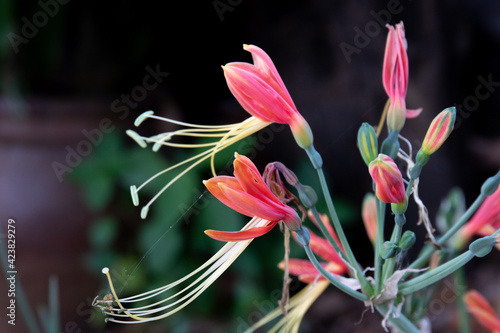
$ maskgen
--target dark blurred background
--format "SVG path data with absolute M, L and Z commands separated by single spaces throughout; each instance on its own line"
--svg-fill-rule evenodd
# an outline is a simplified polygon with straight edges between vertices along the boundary
M 254 242 L 213 287 L 183 311 L 161 322 L 133 326 L 105 325 L 102 317 L 90 307 L 93 297 L 106 291 L 105 277 L 99 272 L 103 266 L 109 266 L 126 296 L 174 281 L 202 263 L 221 246 L 202 234 L 206 228 L 239 229 L 247 219 L 229 211 L 205 194 L 200 180 L 209 177 L 207 166 L 199 167 L 155 204 L 147 220 L 141 220 L 129 197 L 129 185 L 137 185 L 165 167 L 188 156 L 186 152 L 166 149 L 157 153 L 139 147 L 123 133 L 132 126 L 136 117 L 146 110 L 183 121 L 205 124 L 223 124 L 241 121 L 248 116 L 229 93 L 220 66 L 231 61 L 251 61 L 250 55 L 241 48 L 244 43 L 259 45 L 272 57 L 298 108 L 311 125 L 339 213 L 357 255 L 364 266 L 371 266 L 372 258 L 359 214 L 362 197 L 371 188 L 369 176 L 356 148 L 356 133 L 362 121 L 376 125 L 387 98 L 382 86 L 381 75 L 387 23 L 405 22 L 411 76 L 406 104 L 410 108 L 424 107 L 420 117 L 407 121 L 403 133 L 417 150 L 432 118 L 444 108 L 454 105 L 459 109 L 455 131 L 423 171 L 419 190 L 433 220 L 441 199 L 456 185 L 464 190 L 467 205 L 474 200 L 484 179 L 496 173 L 500 165 L 499 105 L 500 3 L 496 1 L 312 1 L 261 1 L 239 0 L 104 3 L 95 1 L 42 0 L 37 2 L 2 0 L 0 14 L 0 220 L 5 233 L 8 218 L 15 220 L 17 281 L 21 283 L 36 317 L 43 316 L 49 297 L 49 277 L 58 278 L 60 313 L 58 332 L 240 332 L 260 305 L 278 301 L 270 296 L 282 286 L 282 273 L 275 267 L 283 255 L 282 236 L 277 230 Z M 364 306 L 331 289 L 305 318 L 304 332 L 382 332 L 377 314 L 368 314 L 360 321 Z M 276 125 L 250 140 L 242 154 L 251 154 L 261 171 L 269 161 L 281 160 L 298 174 L 304 184 L 318 185 L 302 150 L 296 148 L 289 130 Z M 494 265 L 498 252 L 465 269 L 472 284 L 498 277 Z M 453 306 L 432 317 L 433 325 L 444 333 L 457 331 Z M 15 328 L 7 324 L 3 313 L 0 325 L 1 332 L 27 332 L 18 309 Z M 168 128 L 150 120 L 138 129 L 141 134 L 153 135 Z M 415 226 L 416 214 L 408 216 L 408 228 L 423 236 L 423 228 Z M 218 157 L 220 170 L 231 160 L 232 151 Z M 165 181 L 161 179 L 143 194 L 153 196 Z M 8 299 L 2 282 L 0 309 L 6 309 Z M 302 251 L 293 243 L 292 255 L 304 257 Z M 489 294 L 499 305 L 499 292 Z M 146 75 L 157 78 L 145 83 Z

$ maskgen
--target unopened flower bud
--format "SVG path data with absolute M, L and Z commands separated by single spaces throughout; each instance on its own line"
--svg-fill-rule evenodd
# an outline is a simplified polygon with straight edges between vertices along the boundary
M 406 251 L 410 249 L 415 243 L 416 241 L 416 237 L 414 232 L 408 230 L 404 232 L 401 238 L 399 245 L 400 246 L 402 251 Z
M 381 250 L 380 254 L 381 258 L 386 259 L 392 258 L 393 257 L 397 255 L 401 250 L 401 248 L 397 245 L 389 241 L 385 241 L 384 244 L 383 248 Z
M 298 191 L 299 198 L 303 206 L 307 209 L 311 208 L 315 206 L 318 200 L 317 194 L 316 193 L 313 188 L 307 185 L 301 185 L 300 187 L 296 187 Z
M 367 123 L 363 123 L 359 129 L 357 138 L 359 150 L 364 161 L 367 165 L 377 157 L 378 153 L 378 141 L 376 133 L 372 126 Z
M 496 238 L 492 236 L 488 236 L 478 239 L 470 244 L 469 249 L 476 257 L 483 257 L 489 254 L 496 243 Z
M 438 150 L 448 137 L 453 129 L 455 121 L 456 115 L 456 107 L 451 107 L 444 110 L 435 117 L 431 123 L 424 139 L 420 150 L 423 154 L 427 155 L 431 155 L 437 150 Z
M 407 199 L 402 176 L 400 171 L 392 158 L 383 154 L 379 154 L 378 157 L 369 164 L 369 172 L 375 184 L 376 190 L 376 195 L 378 199 L 386 203 L 401 204 L 406 205 Z
M 488 178 L 483 184 L 481 188 L 481 194 L 485 196 L 489 196 L 493 194 L 499 187 L 500 183 L 500 170 L 496 175 Z

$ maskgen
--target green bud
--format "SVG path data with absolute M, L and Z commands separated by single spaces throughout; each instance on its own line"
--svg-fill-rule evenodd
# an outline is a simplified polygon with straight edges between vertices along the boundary
M 495 192 L 498 188 L 500 183 L 500 172 L 497 172 L 496 176 L 489 177 L 483 184 L 481 188 L 481 193 L 485 196 L 489 196 Z
M 362 157 L 367 166 L 372 161 L 378 156 L 378 141 L 375 130 L 372 126 L 367 123 L 363 123 L 360 128 L 358 132 L 357 140 L 359 149 Z
M 487 236 L 479 239 L 475 241 L 470 244 L 469 249 L 476 257 L 483 257 L 489 254 L 496 243 L 496 241 L 495 237 L 491 236 Z
M 414 232 L 408 230 L 404 232 L 399 243 L 399 247 L 400 246 L 402 251 L 406 251 L 410 249 L 415 243 L 416 241 L 416 237 Z
M 298 191 L 299 198 L 304 207 L 308 209 L 313 207 L 317 204 L 318 199 L 317 195 L 313 188 L 307 185 L 301 185 L 300 187 L 296 187 Z
M 383 243 L 385 244 L 381 250 L 380 254 L 381 258 L 386 260 L 395 256 L 401 251 L 401 248 L 395 244 L 389 241 L 387 241 Z

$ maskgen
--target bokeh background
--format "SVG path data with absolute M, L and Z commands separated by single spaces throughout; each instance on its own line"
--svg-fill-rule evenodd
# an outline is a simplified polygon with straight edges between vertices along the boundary
M 239 332 L 278 300 L 275 292 L 281 290 L 282 274 L 276 267 L 283 255 L 282 236 L 277 230 L 254 242 L 216 284 L 182 312 L 160 322 L 131 326 L 105 324 L 101 315 L 90 306 L 93 298 L 106 292 L 105 277 L 100 273 L 102 266 L 110 267 L 119 288 L 126 296 L 171 282 L 204 262 L 221 245 L 202 234 L 206 228 L 237 229 L 247 220 L 223 207 L 205 193 L 200 180 L 210 176 L 206 165 L 195 170 L 157 201 L 146 220 L 139 219 L 140 207 L 133 207 L 128 188 L 187 156 L 187 152 L 166 149 L 157 153 L 138 147 L 125 133 L 138 115 L 147 110 L 183 121 L 207 124 L 233 123 L 248 117 L 227 90 L 220 66 L 230 61 L 252 61 L 242 47 L 244 43 L 259 45 L 271 55 L 299 109 L 314 130 L 316 148 L 322 155 L 334 198 L 354 251 L 364 266 L 371 266 L 372 254 L 360 218 L 361 199 L 371 187 L 367 170 L 356 149 L 356 135 L 361 122 L 377 123 L 387 97 L 380 82 L 386 31 L 383 24 L 404 21 L 409 48 L 410 76 L 407 106 L 425 108 L 421 116 L 406 123 L 403 133 L 417 149 L 432 118 L 443 109 L 454 104 L 459 110 L 455 132 L 422 172 L 420 192 L 433 219 L 441 199 L 455 186 L 462 188 L 468 205 L 476 198 L 483 179 L 496 173 L 500 165 L 500 67 L 500 4 L 496 1 L 325 1 L 263 1 L 237 0 L 109 3 L 60 0 L 23 1 L 5 0 L 0 2 L 0 229 L 5 234 L 9 217 L 16 222 L 16 255 L 17 281 L 21 284 L 38 323 L 48 317 L 49 281 L 58 286 L 59 315 L 57 332 Z M 304 321 L 304 332 L 382 332 L 378 315 L 364 312 L 364 306 L 331 288 L 313 307 Z M 288 128 L 275 125 L 237 147 L 240 153 L 251 155 L 261 171 L 268 162 L 280 160 L 294 170 L 305 184 L 317 185 L 303 152 L 295 146 Z M 465 267 L 469 283 L 486 293 L 499 310 L 500 296 L 494 282 L 498 277 L 498 252 Z M 456 332 L 456 315 L 452 304 L 437 304 L 430 317 L 436 331 Z M 1 332 L 28 332 L 18 308 L 15 328 L 8 324 L 2 312 Z M 172 128 L 150 120 L 140 127 L 140 134 L 152 135 Z M 154 194 L 167 180 L 161 179 L 141 193 L 142 203 Z M 227 151 L 218 158 L 218 170 L 225 170 L 233 152 Z M 0 308 L 7 311 L 7 284 L 1 281 Z M 156 85 L 145 88 L 144 78 L 154 72 L 158 73 Z M 407 226 L 424 237 L 413 214 Z M 293 243 L 292 255 L 303 256 L 302 251 Z

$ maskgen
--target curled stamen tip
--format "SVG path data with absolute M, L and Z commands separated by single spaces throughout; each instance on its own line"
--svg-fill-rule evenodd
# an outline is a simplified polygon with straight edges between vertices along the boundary
M 145 112 L 138 116 L 134 122 L 134 125 L 137 127 L 146 119 L 151 115 L 152 115 L 155 113 L 151 110 L 147 111 L 145 111 Z
M 103 275 L 104 274 L 108 274 L 109 272 L 109 268 L 108 267 L 104 267 L 102 270 Z
M 162 142 L 161 141 L 158 141 L 153 145 L 152 149 L 155 153 L 156 152 L 161 148 L 162 144 Z
M 139 205 L 139 198 L 137 194 L 137 189 L 135 185 L 131 185 L 130 188 L 132 201 L 135 207 Z
M 128 130 L 127 129 L 126 134 L 134 140 L 140 147 L 145 148 L 147 147 L 147 144 L 143 138 L 133 130 Z
M 145 219 L 147 216 L 149 210 L 149 206 L 145 206 L 141 209 L 141 213 L 140 215 L 142 219 Z

